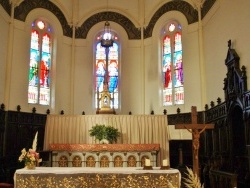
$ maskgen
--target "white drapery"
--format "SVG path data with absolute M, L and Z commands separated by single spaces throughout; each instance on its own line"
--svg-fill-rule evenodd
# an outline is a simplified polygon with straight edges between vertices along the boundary
M 116 128 L 121 132 L 122 136 L 118 139 L 118 143 L 131 144 L 160 144 L 160 155 L 158 155 L 158 160 L 162 161 L 163 159 L 168 158 L 169 160 L 169 136 L 167 116 L 165 115 L 48 115 L 45 129 L 44 150 L 49 150 L 49 144 L 95 144 L 94 138 L 89 136 L 89 131 L 91 127 L 97 124 L 108 125 L 112 126 Z

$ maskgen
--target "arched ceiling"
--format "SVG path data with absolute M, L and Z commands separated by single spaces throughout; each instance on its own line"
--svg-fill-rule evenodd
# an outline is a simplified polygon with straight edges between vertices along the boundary
M 76 38 L 86 38 L 89 31 L 94 25 L 100 22 L 108 20 L 115 22 L 123 27 L 127 33 L 129 39 L 141 39 L 141 28 L 137 28 L 130 19 L 123 15 L 119 13 L 112 11 L 99 12 L 93 15 L 86 19 L 81 26 L 76 29 Z M 15 7 L 15 11 L 14 16 L 16 20 L 24 21 L 31 10 L 38 8 L 42 8 L 48 10 L 56 16 L 60 22 L 65 36 L 72 37 L 72 28 L 66 19 L 63 13 L 60 8 L 50 1 L 38 0 L 23 0 L 19 5 Z M 178 11 L 182 13 L 186 18 L 189 25 L 198 21 L 198 13 L 196 9 L 192 5 L 185 1 L 181 0 L 176 0 L 174 1 L 169 1 L 162 5 L 154 14 L 151 19 L 149 23 L 144 30 L 144 38 L 148 38 L 152 36 L 152 32 L 156 22 L 162 15 L 170 11 Z M 206 0 L 202 8 L 202 18 L 206 15 L 215 2 L 217 0 Z M 10 16 L 11 6 L 8 0 L 0 0 L 0 4 Z

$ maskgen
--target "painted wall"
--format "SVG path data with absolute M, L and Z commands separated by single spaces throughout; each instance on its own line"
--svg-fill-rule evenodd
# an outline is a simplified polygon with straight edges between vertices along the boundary
M 5 77 L 6 65 L 7 53 L 8 35 L 9 29 L 8 25 L 9 25 L 7 21 L 8 21 L 9 17 L 2 7 L 0 5 L 0 26 L 1 24 L 0 31 L 0 44 L 1 42 L 0 49 L 0 99 L 1 103 L 3 102 L 5 89 L 4 90 L 5 82 Z
M 220 0 L 215 4 L 214 8 L 210 13 L 204 20 L 204 46 L 205 52 L 207 91 L 207 102 L 209 105 L 211 101 L 217 102 L 216 101 L 219 96 L 224 102 L 224 95 L 223 88 L 224 86 L 223 81 L 226 76 L 226 72 L 225 59 L 227 54 L 228 46 L 227 48 L 228 42 L 231 38 L 232 44 L 232 48 L 234 48 L 238 54 L 240 58 L 240 68 L 244 65 L 246 66 L 247 75 L 250 74 L 249 66 L 250 68 L 250 55 L 249 50 L 250 38 L 248 37 L 250 33 L 250 21 L 249 23 L 250 14 L 249 10 L 250 4 L 250 0 Z M 250 83 L 248 78 L 248 90 L 250 87 Z
M 74 52 L 72 53 L 72 39 L 64 36 L 63 37 L 61 25 L 57 19 L 52 13 L 42 9 L 32 10 L 25 22 L 15 21 L 11 83 L 8 110 L 16 110 L 16 105 L 21 105 L 22 111 L 31 112 L 33 107 L 37 107 L 37 113 L 45 113 L 48 108 L 53 113 L 58 114 L 63 109 L 66 114 L 81 114 L 84 110 L 86 114 L 95 114 L 93 91 L 94 79 L 93 75 L 94 61 L 94 47 L 93 42 L 97 33 L 103 29 L 104 23 L 99 23 L 92 27 L 86 39 L 76 39 Z M 201 101 L 201 89 L 199 55 L 198 28 L 197 23 L 188 25 L 185 17 L 180 12 L 172 11 L 163 15 L 157 22 L 154 28 L 152 37 L 144 40 L 129 40 L 124 28 L 117 24 L 112 22 L 110 23 L 113 30 L 118 33 L 121 41 L 120 77 L 119 87 L 122 92 L 120 94 L 120 109 L 116 111 L 119 114 L 126 114 L 130 111 L 134 114 L 149 114 L 153 109 L 157 115 L 162 113 L 165 108 L 171 114 L 176 113 L 177 108 L 181 108 L 181 112 L 189 112 L 192 106 L 197 106 L 197 110 L 203 110 L 204 107 Z M 227 50 L 227 43 L 228 39 L 232 39 L 234 47 L 241 57 L 241 65 L 247 65 L 250 59 L 250 55 L 247 51 L 250 38 L 246 37 L 250 30 L 249 23 L 246 18 L 250 16 L 250 14 L 247 9 L 250 5 L 248 0 L 240 0 L 243 4 L 237 3 L 233 0 L 219 0 L 214 6 L 212 10 L 203 21 L 204 25 L 204 44 L 207 104 L 209 104 L 211 100 L 215 101 L 219 97 L 223 98 L 223 82 L 226 72 L 226 68 L 224 62 Z M 52 71 L 52 106 L 27 105 L 27 99 L 29 48 L 30 25 L 33 20 L 40 17 L 44 18 L 50 22 L 54 29 L 55 35 L 55 46 Z M 184 66 L 185 100 L 185 104 L 171 107 L 163 107 L 161 104 L 162 100 L 161 93 L 161 29 L 170 19 L 175 19 L 181 23 L 183 27 L 183 46 L 184 54 L 183 58 Z M 142 10 L 140 1 L 128 1 L 134 5 L 132 9 L 126 8 L 129 2 L 121 0 L 119 4 L 115 0 L 109 9 L 123 14 L 133 21 L 137 27 L 146 23 L 156 10 L 162 5 L 162 1 L 155 1 L 155 4 L 150 6 L 151 1 L 145 1 L 145 15 L 140 11 Z M 0 103 L 4 103 L 4 83 L 8 37 L 8 16 L 3 9 L 0 13 L 0 18 L 1 32 L 0 39 L 4 45 L 0 46 L 0 63 Z M 84 0 L 79 3 L 78 25 L 81 25 L 88 17 L 101 10 L 106 10 L 106 3 L 101 4 L 96 1 L 86 6 L 87 1 Z M 53 1 L 60 8 L 65 15 L 66 19 L 70 21 L 72 18 L 72 6 L 67 5 L 68 1 L 57 1 Z M 72 54 L 76 60 L 72 62 Z

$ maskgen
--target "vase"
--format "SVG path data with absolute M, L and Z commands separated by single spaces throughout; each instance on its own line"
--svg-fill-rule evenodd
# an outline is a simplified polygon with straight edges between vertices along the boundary
M 26 162 L 25 164 L 25 168 L 31 170 L 35 169 L 36 167 L 36 163 L 32 161 L 30 162 Z
M 109 140 L 105 139 L 101 139 L 103 140 L 100 140 L 100 144 L 109 144 L 110 143 Z

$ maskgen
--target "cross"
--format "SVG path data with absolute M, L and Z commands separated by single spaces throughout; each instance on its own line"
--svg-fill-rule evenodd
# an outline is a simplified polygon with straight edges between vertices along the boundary
M 187 129 L 191 134 L 192 132 L 192 137 L 193 155 L 193 172 L 199 176 L 199 152 L 199 142 L 200 134 L 206 130 L 207 129 L 212 129 L 214 128 L 214 124 L 198 124 L 197 121 L 197 108 L 194 106 L 191 107 L 191 112 L 192 124 L 179 124 L 175 125 L 175 128 L 178 129 Z

